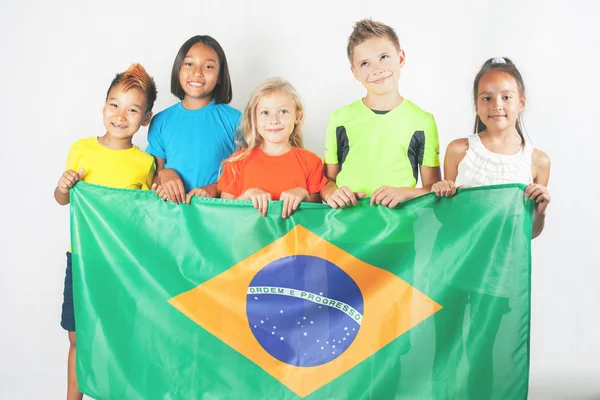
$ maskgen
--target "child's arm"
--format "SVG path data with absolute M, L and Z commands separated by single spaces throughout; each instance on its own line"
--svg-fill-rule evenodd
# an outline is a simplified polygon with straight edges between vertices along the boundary
M 59 180 L 56 188 L 54 194 L 55 200 L 61 205 L 66 205 L 70 203 L 70 190 L 81 177 L 84 171 L 83 167 L 78 173 L 70 169 L 64 172 Z
M 444 180 L 434 183 L 431 188 L 431 192 L 435 192 L 437 196 L 444 197 L 451 197 L 455 195 L 457 188 L 455 184 L 456 178 L 458 174 L 458 166 L 465 156 L 468 149 L 468 139 L 463 138 L 461 139 L 456 139 L 448 145 L 444 159 Z
M 320 190 L 320 197 L 329 205 L 333 208 L 341 208 L 357 204 L 357 199 L 364 198 L 366 194 L 363 192 L 358 192 L 356 193 L 346 186 L 338 187 L 336 183 L 336 178 L 340 171 L 340 164 L 325 164 L 324 171 L 328 181 L 326 185 Z
M 543 230 L 545 225 L 546 209 L 551 200 L 547 187 L 550 171 L 550 159 L 545 153 L 535 148 L 532 155 L 532 167 L 534 178 L 534 182 L 527 187 L 525 191 L 525 196 L 536 202 L 533 220 L 532 235 L 532 239 L 538 237 Z
M 156 166 L 156 174 L 153 181 L 152 189 L 164 200 L 169 200 L 175 203 L 181 203 L 187 200 L 183 183 L 178 173 L 173 169 L 169 168 L 165 168 L 166 159 L 155 156 Z

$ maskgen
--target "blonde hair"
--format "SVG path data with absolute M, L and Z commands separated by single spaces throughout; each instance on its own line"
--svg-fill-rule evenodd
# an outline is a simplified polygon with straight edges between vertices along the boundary
M 394 29 L 386 24 L 368 19 L 364 19 L 355 23 L 353 30 L 348 40 L 347 49 L 347 55 L 351 65 L 353 62 L 353 58 L 354 48 L 364 42 L 370 39 L 385 37 L 395 46 L 399 53 L 401 49 L 399 39 Z
M 238 161 L 248 157 L 255 148 L 261 145 L 263 140 L 257 129 L 257 122 L 256 113 L 259 101 L 264 97 L 278 93 L 282 93 L 291 97 L 294 102 L 296 109 L 296 118 L 298 122 L 289 138 L 290 144 L 295 147 L 303 148 L 302 129 L 304 121 L 304 106 L 298 93 L 294 87 L 286 80 L 281 78 L 269 78 L 261 83 L 253 92 L 249 101 L 244 110 L 240 124 L 236 133 L 236 146 L 238 150 L 245 150 L 229 158 L 223 163 Z

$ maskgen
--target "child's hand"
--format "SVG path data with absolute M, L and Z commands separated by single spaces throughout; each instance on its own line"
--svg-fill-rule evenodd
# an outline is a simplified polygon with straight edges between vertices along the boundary
M 527 186 L 523 194 L 530 199 L 536 201 L 536 212 L 541 215 L 546 216 L 546 209 L 551 200 L 551 197 L 546 187 L 542 185 L 533 183 Z
M 354 192 L 346 186 L 342 186 L 337 189 L 327 198 L 326 203 L 335 209 L 353 205 L 354 207 L 357 203 L 357 199 L 361 199 L 365 197 L 366 194 L 363 192 Z
M 70 169 L 64 172 L 59 180 L 57 185 L 59 192 L 66 195 L 78 180 L 80 180 L 83 174 L 84 170 L 82 167 L 78 172 L 76 172 Z
M 166 199 L 178 204 L 184 202 L 186 199 L 185 189 L 182 181 L 178 173 L 169 167 L 158 172 L 160 183 L 155 189 L 157 193 L 163 200 Z
M 161 198 L 162 201 L 167 200 L 167 194 L 166 190 L 162 187 L 162 185 L 155 183 L 153 183 L 151 187 L 151 190 L 155 191 L 157 195 Z
M 396 206 L 400 203 L 408 200 L 414 198 L 411 189 L 413 188 L 399 188 L 386 186 L 382 186 L 375 191 L 372 195 L 370 201 L 370 205 L 382 205 L 390 208 L 394 208 Z
M 282 211 L 282 217 L 285 218 L 289 217 L 298 207 L 301 202 L 309 198 L 309 194 L 307 190 L 298 186 L 297 188 L 290 189 L 282 192 L 280 198 L 283 202 Z
M 214 198 L 217 197 L 217 184 L 211 184 L 202 187 L 193 189 L 187 194 L 186 199 L 186 203 L 189 205 L 193 196 Z
M 272 198 L 271 194 L 261 189 L 257 188 L 253 188 L 246 190 L 243 196 L 249 198 L 252 202 L 254 207 L 258 210 L 261 215 L 266 216 L 268 208 L 268 203 Z
M 457 187 L 454 181 L 448 180 L 442 180 L 432 185 L 431 192 L 433 192 L 439 197 L 453 197 L 456 193 Z

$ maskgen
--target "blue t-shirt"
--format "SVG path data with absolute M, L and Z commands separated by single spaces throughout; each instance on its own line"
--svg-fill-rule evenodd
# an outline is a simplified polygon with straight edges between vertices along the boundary
M 194 188 L 217 182 L 221 162 L 232 154 L 235 148 L 234 139 L 234 133 L 241 118 L 241 112 L 225 104 L 216 104 L 214 100 L 208 105 L 196 110 L 186 110 L 180 102 L 158 113 L 152 120 L 149 128 L 148 137 L 149 144 L 146 151 L 152 155 L 166 160 L 165 168 L 172 168 L 179 174 L 183 181 L 186 192 Z

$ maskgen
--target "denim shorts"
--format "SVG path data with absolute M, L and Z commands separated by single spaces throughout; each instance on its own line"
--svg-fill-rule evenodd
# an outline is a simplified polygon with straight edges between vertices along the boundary
M 66 253 L 67 260 L 67 264 L 66 268 L 64 285 L 63 298 L 62 310 L 61 317 L 61 325 L 65 330 L 70 331 L 75 331 L 75 322 L 73 298 L 72 271 L 72 255 L 70 251 Z

